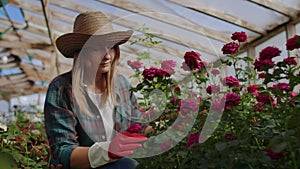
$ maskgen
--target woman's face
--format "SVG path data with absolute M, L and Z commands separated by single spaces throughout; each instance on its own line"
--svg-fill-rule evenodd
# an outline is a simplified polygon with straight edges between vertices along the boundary
M 106 73 L 110 71 L 112 63 L 113 63 L 115 56 L 115 52 L 114 48 L 109 49 L 107 48 L 102 49 L 98 48 L 100 49 L 88 49 L 89 51 L 87 52 L 89 60 L 88 58 L 86 64 L 86 65 L 89 70 L 90 68 L 90 71 L 96 71 L 99 73 Z M 89 72 L 92 73 L 96 73 L 94 72 Z

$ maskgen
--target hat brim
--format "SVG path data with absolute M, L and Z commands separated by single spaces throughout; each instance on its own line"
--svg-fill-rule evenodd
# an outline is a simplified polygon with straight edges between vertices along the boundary
M 61 53 L 61 54 L 67 58 L 73 58 L 74 52 L 75 52 L 83 48 L 85 45 L 90 46 L 101 46 L 106 45 L 110 46 L 119 45 L 124 43 L 127 42 L 133 33 L 132 29 L 127 31 L 123 31 L 113 32 L 101 35 L 91 35 L 76 33 L 68 33 L 61 36 L 57 38 L 56 43 L 57 48 Z

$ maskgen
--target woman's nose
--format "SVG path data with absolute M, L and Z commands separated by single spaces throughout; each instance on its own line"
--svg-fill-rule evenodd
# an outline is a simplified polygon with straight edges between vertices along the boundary
M 111 58 L 110 54 L 108 53 L 106 53 L 103 58 L 103 60 L 107 60 Z

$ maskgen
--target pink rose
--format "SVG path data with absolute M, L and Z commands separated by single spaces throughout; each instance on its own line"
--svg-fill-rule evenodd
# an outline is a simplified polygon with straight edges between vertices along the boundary
M 142 126 L 141 125 L 136 123 L 137 124 L 131 124 L 127 130 L 125 131 L 132 133 L 141 133 L 142 131 Z
M 160 144 L 160 146 L 161 150 L 166 151 L 171 147 L 171 143 L 170 140 L 166 140 L 165 142 Z
M 281 53 L 281 52 L 277 47 L 273 47 L 269 46 L 267 47 L 262 50 L 261 51 L 259 54 L 259 60 L 270 60 L 275 57 L 280 55 Z
M 224 106 L 225 105 L 223 100 L 219 101 L 214 101 L 211 105 L 211 110 L 217 113 L 219 113 L 223 110 Z
M 230 43 L 225 44 L 222 49 L 224 55 L 225 54 L 234 54 L 238 51 L 239 45 L 239 44 L 234 42 L 230 42 Z
M 236 32 L 232 34 L 231 39 L 234 40 L 238 40 L 240 42 L 245 42 L 247 40 L 247 36 L 245 32 L 241 31 L 243 32 Z
M 221 80 L 224 86 L 225 85 L 226 85 L 230 87 L 237 86 L 235 87 L 239 86 L 239 82 L 238 79 L 232 76 L 229 76 L 225 77 L 225 78 Z
M 174 68 L 176 66 L 176 62 L 172 60 L 164 60 L 161 64 L 161 69 L 167 72 L 171 75 L 175 73 Z
M 292 50 L 300 48 L 300 39 L 299 35 L 295 35 L 295 36 L 287 40 L 286 47 L 287 50 Z
M 127 64 L 133 69 L 137 69 L 141 68 L 143 63 L 138 61 L 129 61 L 128 59 Z
M 290 92 L 290 96 L 293 97 L 295 97 L 299 94 L 295 92 L 294 92 Z
M 216 68 L 213 68 L 211 72 L 213 75 L 217 75 L 220 74 L 220 70 Z
M 192 133 L 194 134 L 190 134 L 186 144 L 187 149 L 188 148 L 193 146 L 197 143 L 199 143 L 199 141 L 200 137 L 201 137 L 199 133 Z
M 284 59 L 283 62 L 289 65 L 297 65 L 297 63 L 294 57 L 288 57 Z
M 188 98 L 184 100 L 181 100 L 179 103 L 178 108 L 180 108 L 180 112 L 184 115 L 185 115 L 190 112 L 196 112 L 198 111 L 199 103 L 196 99 L 192 98 Z

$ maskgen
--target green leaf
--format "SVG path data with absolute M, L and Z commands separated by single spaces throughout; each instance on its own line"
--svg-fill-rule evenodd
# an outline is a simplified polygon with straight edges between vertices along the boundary
M 297 115 L 290 115 L 286 117 L 286 125 L 287 129 L 293 129 L 299 127 L 300 115 L 296 116 Z
M 147 104 L 143 102 L 140 102 L 139 105 L 140 106 L 144 107 L 148 105 Z
M 150 57 L 150 53 L 148 52 L 142 52 L 144 53 L 140 53 L 137 58 L 138 61 L 145 59 L 149 59 Z
M 141 83 L 137 85 L 136 90 L 141 90 L 144 86 L 145 85 Z
M 215 148 L 219 151 L 223 151 L 227 146 L 227 143 L 225 142 L 219 142 L 215 144 Z
M 281 76 L 279 75 L 285 72 L 281 69 L 275 69 L 273 73 L 273 76 Z
M 252 64 L 253 60 L 253 59 L 249 57 L 243 57 L 242 60 L 244 60 L 246 62 L 251 62 Z
M 3 153 L 0 153 L 0 160 L 1 168 L 8 169 L 17 169 L 17 165 L 16 162 L 10 154 L 5 153 L 1 152 Z

